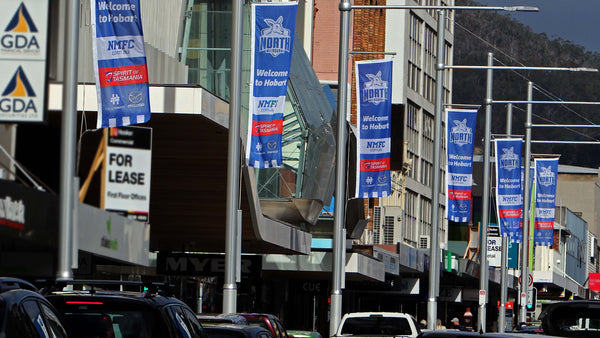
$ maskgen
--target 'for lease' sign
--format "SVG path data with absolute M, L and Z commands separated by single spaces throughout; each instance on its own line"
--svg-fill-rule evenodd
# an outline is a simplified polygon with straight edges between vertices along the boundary
M 104 209 L 121 213 L 139 221 L 148 221 L 150 193 L 151 151 L 152 129 L 141 127 L 115 127 L 108 129 L 106 140 L 104 185 Z

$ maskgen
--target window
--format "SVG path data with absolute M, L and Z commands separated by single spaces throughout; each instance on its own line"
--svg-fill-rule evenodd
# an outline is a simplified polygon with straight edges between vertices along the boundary
M 394 244 L 394 216 L 385 216 L 384 225 L 383 230 L 384 228 L 384 243 L 382 244 Z
M 421 34 L 421 28 L 423 24 L 423 20 L 418 17 L 411 11 L 410 15 L 409 30 L 408 63 L 408 87 L 417 92 L 420 92 L 421 82 L 420 84 L 422 62 L 421 57 L 422 41 Z
M 188 33 L 184 36 L 181 61 L 188 66 L 188 83 L 198 84 L 222 99 L 229 101 L 230 54 L 231 56 L 231 24 L 232 16 L 231 1 L 199 0 L 190 0 L 191 10 L 191 15 L 186 18 L 185 29 Z
M 48 326 L 48 330 L 52 333 L 51 337 L 58 338 L 67 337 L 66 331 L 59 319 L 59 316 L 49 307 L 45 304 L 41 303 L 41 308 L 43 313 L 47 320 Z
M 381 214 L 381 207 L 377 206 L 376 205 L 373 209 L 373 239 L 373 243 L 376 244 L 380 244 L 381 218 L 380 220 Z

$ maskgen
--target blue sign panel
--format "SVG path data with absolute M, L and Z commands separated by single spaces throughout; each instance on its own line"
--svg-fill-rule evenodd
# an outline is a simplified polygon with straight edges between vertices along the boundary
M 535 217 L 534 244 L 551 246 L 553 243 L 553 234 L 555 214 L 555 207 L 558 164 L 558 157 L 551 159 L 535 159 L 535 177 L 536 181 L 535 194 Z
M 291 63 L 293 42 L 296 19 L 297 3 L 289 2 L 285 3 L 252 3 L 252 41 L 249 116 L 246 152 L 246 159 L 249 166 L 259 168 L 279 167 L 282 163 L 282 136 L 284 107 Z
M 522 139 L 495 139 L 496 159 L 496 169 L 497 173 L 496 178 L 496 188 L 497 211 L 501 236 L 510 237 L 511 242 L 520 242 L 522 237 L 521 221 L 522 217 L 523 198 L 521 181 L 522 177 L 521 165 Z
M 149 121 L 151 115 L 150 111 L 148 77 L 139 0 L 94 0 L 92 6 L 92 24 L 94 65 L 98 102 L 98 113 L 97 124 L 98 128 L 125 126 Z
M 474 143 L 474 137 L 476 122 L 477 110 L 446 109 L 447 133 L 446 137 L 447 155 L 447 161 L 446 182 L 447 186 L 446 203 L 446 219 L 456 222 L 468 222 L 471 216 L 472 180 Z
M 361 198 L 375 198 L 388 196 L 391 192 L 390 162 L 391 144 L 391 103 L 392 81 L 392 60 L 372 60 L 370 61 L 356 61 L 356 69 L 357 111 L 358 143 L 356 197 Z

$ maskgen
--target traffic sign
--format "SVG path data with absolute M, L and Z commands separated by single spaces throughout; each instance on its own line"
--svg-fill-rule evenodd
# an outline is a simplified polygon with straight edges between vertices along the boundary
M 532 286 L 533 284 L 533 278 L 532 274 L 529 274 L 528 277 L 528 286 Z M 521 284 L 521 276 L 519 276 L 518 281 L 519 284 Z

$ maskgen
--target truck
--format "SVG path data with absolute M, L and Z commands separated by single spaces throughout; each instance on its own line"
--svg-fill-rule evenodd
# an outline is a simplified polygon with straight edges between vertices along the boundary
M 380 338 L 385 337 L 418 337 L 420 330 L 417 321 L 412 315 L 404 313 L 394 312 L 354 312 L 352 313 L 346 313 L 342 318 L 334 337 L 376 337 Z

